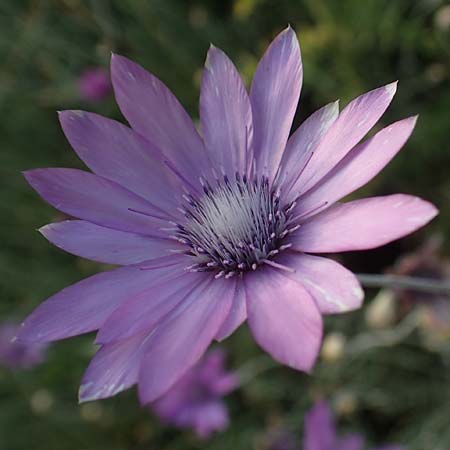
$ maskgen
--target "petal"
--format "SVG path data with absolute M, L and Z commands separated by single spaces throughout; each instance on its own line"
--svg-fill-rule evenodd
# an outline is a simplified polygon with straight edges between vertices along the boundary
M 333 414 L 328 404 L 324 401 L 320 401 L 307 413 L 305 419 L 304 450 L 324 450 L 333 449 L 337 443 L 337 437 Z
M 139 376 L 139 397 L 143 404 L 154 400 L 165 392 L 195 364 L 203 354 L 214 337 L 229 311 L 234 293 L 235 284 L 225 279 L 213 279 L 207 276 L 202 285 L 172 311 L 170 315 L 156 330 L 152 336 L 150 346 L 143 359 Z
M 252 117 L 250 101 L 245 87 L 240 76 L 232 62 L 224 52 L 212 45 L 208 52 L 203 75 L 200 102 L 200 119 L 206 147 L 216 163 L 216 167 L 223 167 L 229 177 L 234 177 L 236 170 L 241 174 L 246 173 L 247 165 L 252 159 L 250 152 L 252 136 Z
M 173 240 L 153 238 L 133 233 L 124 232 L 100 226 L 81 220 L 69 220 L 48 224 L 38 230 L 52 243 L 63 250 L 78 256 L 92 260 L 110 264 L 129 265 L 167 255 L 170 249 L 176 249 L 177 245 Z
M 415 231 L 427 223 L 439 213 L 434 205 L 417 197 L 401 194 L 396 194 L 388 196 L 369 198 L 335 205 L 302 225 L 291 237 L 294 249 L 306 252 L 321 253 L 369 249 L 381 246 Z
M 299 214 L 314 210 L 326 203 L 328 206 L 354 191 L 368 182 L 383 169 L 400 150 L 411 134 L 418 116 L 399 121 L 383 129 L 370 139 L 351 150 L 332 171 L 298 201 L 298 206 L 295 212 Z
M 111 397 L 129 388 L 137 382 L 141 359 L 147 340 L 147 334 L 140 334 L 123 341 L 101 347 L 92 360 L 87 369 L 83 377 L 79 390 L 79 403 Z
M 252 107 L 254 131 L 254 151 L 257 172 L 267 174 L 272 180 L 276 172 L 288 139 L 289 134 L 299 99 L 303 76 L 300 48 L 295 32 L 289 27 L 278 35 L 268 48 L 257 68 L 251 88 L 250 96 Z
M 142 292 L 132 297 L 115 310 L 102 326 L 96 338 L 96 343 L 104 344 L 124 339 L 146 330 L 152 330 L 169 312 L 190 295 L 195 288 L 204 278 L 202 273 L 194 273 L 182 271 L 178 276 L 159 283 L 158 280 Z
M 30 170 L 24 173 L 25 177 L 29 183 L 39 194 L 45 200 L 53 206 L 66 214 L 98 224 L 120 230 L 155 236 L 165 236 L 160 228 L 168 224 L 162 213 L 143 199 L 114 182 L 88 172 L 75 169 L 54 168 Z
M 296 271 L 293 273 L 286 272 L 286 276 L 302 284 L 304 287 L 314 299 L 319 309 L 322 314 L 339 313 L 360 308 L 364 297 L 364 293 L 355 275 L 344 267 L 331 259 L 304 254 L 292 253 L 292 252 L 283 255 L 276 261 Z
M 220 342 L 228 337 L 236 331 L 242 324 L 246 320 L 247 316 L 246 309 L 245 288 L 241 281 L 238 280 L 235 293 L 230 310 L 226 318 L 215 337 L 216 340 Z
M 28 342 L 46 342 L 62 339 L 92 331 L 101 327 L 104 322 L 118 306 L 129 298 L 141 292 L 157 280 L 164 280 L 183 270 L 185 260 L 177 256 L 171 256 L 144 263 L 147 270 L 143 270 L 136 266 L 129 266 L 95 275 L 66 288 L 49 298 L 34 310 L 23 323 L 18 338 Z
M 325 106 L 311 115 L 309 118 L 304 121 L 289 139 L 280 164 L 280 171 L 279 178 L 283 186 L 286 193 L 293 189 L 295 190 L 295 183 L 299 177 L 323 137 L 337 118 L 339 113 L 339 102 L 337 101 Z
M 203 439 L 207 439 L 213 432 L 225 431 L 228 427 L 229 423 L 229 415 L 227 407 L 222 401 L 216 400 L 210 400 L 197 406 L 194 416 L 194 426 L 197 436 Z
M 322 333 L 322 318 L 314 301 L 301 284 L 288 278 L 275 269 L 259 269 L 258 271 L 246 274 L 245 281 L 248 320 L 251 331 L 259 345 L 278 361 L 298 370 L 308 371 L 312 369 L 320 348 Z
M 199 174 L 210 174 L 210 162 L 202 141 L 191 119 L 174 95 L 160 80 L 136 63 L 124 57 L 117 55 L 112 55 L 111 68 L 112 80 L 116 99 L 123 114 L 134 130 L 149 140 L 167 156 L 178 170 L 192 183 L 196 184 Z
M 388 85 L 371 91 L 360 96 L 348 104 L 323 138 L 310 160 L 305 169 L 301 174 L 297 181 L 297 186 L 301 188 L 302 193 L 306 192 L 328 173 L 369 131 L 379 119 L 388 107 L 396 91 L 396 83 L 392 83 Z
M 163 162 L 163 158 L 160 152 L 150 143 L 126 126 L 118 122 L 93 113 L 89 113 L 81 111 L 62 111 L 59 116 L 62 127 L 67 138 L 72 146 L 79 156 L 94 173 L 114 181 L 141 196 L 154 205 L 169 212 L 174 212 L 179 203 L 173 193 L 174 188 L 178 186 L 178 180 L 173 180 L 174 176 Z

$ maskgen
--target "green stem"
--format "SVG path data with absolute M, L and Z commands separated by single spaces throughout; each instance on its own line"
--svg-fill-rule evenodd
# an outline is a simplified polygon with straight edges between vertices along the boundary
M 357 277 L 363 286 L 373 288 L 408 289 L 436 294 L 450 295 L 450 280 L 438 280 L 427 278 L 411 277 L 407 276 L 393 275 L 363 274 L 357 274 Z

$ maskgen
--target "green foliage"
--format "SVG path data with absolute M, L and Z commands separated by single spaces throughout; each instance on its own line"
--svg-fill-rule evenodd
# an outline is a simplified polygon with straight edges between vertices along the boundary
M 28 187 L 19 172 L 24 169 L 51 166 L 82 167 L 59 130 L 56 109 L 88 109 L 122 120 L 112 98 L 98 104 L 86 104 L 77 96 L 76 79 L 85 67 L 95 65 L 108 66 L 110 50 L 135 59 L 166 82 L 196 118 L 202 64 L 210 42 L 226 50 L 249 82 L 266 44 L 289 22 L 297 31 L 301 41 L 306 76 L 296 124 L 323 104 L 341 97 L 343 104 L 360 93 L 399 78 L 399 92 L 383 124 L 420 112 L 418 127 L 403 153 L 363 191 L 371 195 L 401 191 L 423 196 L 438 205 L 442 214 L 426 231 L 382 250 L 345 256 L 344 261 L 355 270 L 383 270 L 400 254 L 435 229 L 450 237 L 450 146 L 448 136 L 450 117 L 450 15 L 446 0 L 91 0 L 1 0 L 0 5 L 0 243 L 0 317 L 20 319 L 48 295 L 103 268 L 65 254 L 49 245 L 34 229 L 61 217 Z M 447 450 L 450 446 L 448 419 L 450 414 L 449 341 L 445 341 L 438 350 L 428 348 L 417 331 L 397 344 L 352 355 L 344 354 L 337 362 L 321 361 L 311 377 L 280 367 L 264 372 L 229 397 L 232 419 L 230 429 L 207 443 L 196 440 L 193 435 L 164 427 L 148 412 L 140 409 L 134 392 L 127 392 L 113 399 L 79 407 L 76 402 L 77 385 L 92 353 L 91 337 L 82 337 L 53 346 L 46 364 L 22 374 L 0 371 L 0 450 L 95 450 L 154 449 L 163 450 L 213 448 L 218 450 L 262 448 L 266 429 L 278 426 L 292 430 L 300 438 L 304 413 L 317 396 L 329 396 L 340 413 L 342 429 L 364 432 L 373 444 L 391 441 L 407 444 L 410 450 Z M 229 350 L 232 365 L 238 367 L 261 354 L 245 327 L 224 344 Z M 367 331 L 363 311 L 329 319 L 326 330 L 339 330 L 350 339 Z

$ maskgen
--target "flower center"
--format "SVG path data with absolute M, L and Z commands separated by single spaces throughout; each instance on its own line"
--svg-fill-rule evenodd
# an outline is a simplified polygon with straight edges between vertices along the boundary
M 230 180 L 225 176 L 217 182 L 217 186 L 213 188 L 206 182 L 202 180 L 204 195 L 198 199 L 190 195 L 183 196 L 187 203 L 183 209 L 187 222 L 183 225 L 177 225 L 177 240 L 189 246 L 188 254 L 194 258 L 196 262 L 188 269 L 194 271 L 217 271 L 216 277 L 228 277 L 255 269 L 261 264 L 276 264 L 271 261 L 280 251 L 290 248 L 290 244 L 283 244 L 284 238 L 298 227 L 291 227 L 290 217 L 294 204 L 282 207 L 279 192 L 270 186 L 267 177 L 256 177 L 251 180 L 236 174 L 236 180 Z

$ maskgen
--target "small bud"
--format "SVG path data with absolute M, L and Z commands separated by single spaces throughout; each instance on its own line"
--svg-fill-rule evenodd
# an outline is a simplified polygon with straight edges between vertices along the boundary
M 372 301 L 366 309 L 365 316 L 365 320 L 369 327 L 377 329 L 386 328 L 393 324 L 396 316 L 395 299 L 395 293 L 389 289 L 382 289 Z
M 334 400 L 334 404 L 336 412 L 339 416 L 350 416 L 354 414 L 357 409 L 358 404 L 356 395 L 350 391 L 340 391 L 336 396 Z
M 30 405 L 32 410 L 35 414 L 40 415 L 47 413 L 51 408 L 54 402 L 53 395 L 46 389 L 40 389 L 32 394 L 30 401 Z
M 446 5 L 438 9 L 435 16 L 435 23 L 437 28 L 441 31 L 445 31 L 450 30 L 450 5 Z
M 346 341 L 346 337 L 341 333 L 335 332 L 337 333 L 329 333 L 324 339 L 322 348 L 321 352 L 323 359 L 327 362 L 331 363 L 335 362 L 340 359 L 343 355 L 345 348 Z

